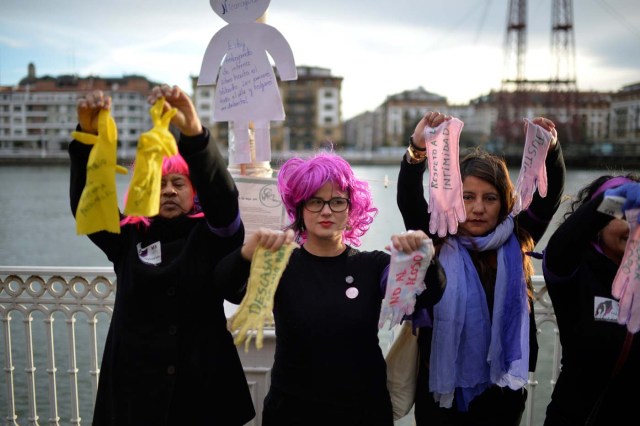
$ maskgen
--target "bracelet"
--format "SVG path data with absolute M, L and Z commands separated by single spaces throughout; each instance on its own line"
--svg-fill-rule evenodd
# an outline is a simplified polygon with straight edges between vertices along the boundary
M 416 164 L 424 162 L 427 159 L 426 148 L 424 152 L 416 152 L 412 144 L 407 149 L 407 155 L 408 153 L 407 162 L 410 164 Z
M 426 151 L 426 147 L 422 148 L 416 145 L 414 141 L 412 136 L 410 136 L 410 146 L 413 147 L 414 150 L 421 151 Z

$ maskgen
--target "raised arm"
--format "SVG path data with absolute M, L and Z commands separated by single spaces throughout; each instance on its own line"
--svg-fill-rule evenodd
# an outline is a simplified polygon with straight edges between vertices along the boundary
M 560 277 L 566 277 L 572 274 L 577 268 L 583 257 L 583 253 L 590 243 L 596 240 L 596 236 L 614 217 L 596 210 L 603 200 L 604 194 L 600 195 L 585 203 L 575 210 L 556 230 L 550 238 L 545 251 L 544 257 L 545 269 Z
M 238 191 L 234 181 L 227 169 L 226 161 L 220 152 L 208 129 L 203 127 L 192 102 L 188 95 L 177 86 L 160 85 L 153 88 L 148 100 L 151 105 L 161 97 L 165 98 L 165 109 L 176 108 L 177 112 L 170 122 L 180 131 L 178 147 L 181 154 L 189 166 L 192 182 L 196 190 L 198 198 L 210 226 L 215 229 L 227 229 L 236 228 L 239 223 Z
M 417 123 L 410 142 L 410 149 L 404 155 L 401 163 L 397 186 L 397 203 L 405 224 L 405 228 L 409 230 L 422 230 L 433 238 L 434 235 L 429 234 L 429 224 L 430 216 L 428 212 L 428 203 L 425 197 L 423 184 L 424 174 L 427 166 L 426 155 L 426 145 L 424 134 L 425 127 L 436 127 L 446 120 L 451 118 L 437 112 L 429 112 Z

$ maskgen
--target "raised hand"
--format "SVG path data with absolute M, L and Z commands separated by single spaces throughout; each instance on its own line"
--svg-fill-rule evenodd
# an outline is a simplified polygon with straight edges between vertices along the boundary
M 640 208 L 640 183 L 636 182 L 629 182 L 614 188 L 606 190 L 605 193 L 606 196 L 620 196 L 626 199 L 622 205 L 622 211 L 625 212 L 630 209 L 635 209 Z
M 464 205 L 459 164 L 459 137 L 464 123 L 455 117 L 442 122 L 435 128 L 424 126 L 424 136 L 429 164 L 429 204 L 428 211 L 430 215 L 429 232 L 434 235 L 437 231 L 438 236 L 443 237 L 448 233 L 457 234 L 458 222 L 466 221 L 466 211 Z
M 99 115 L 102 110 L 110 111 L 112 101 L 111 97 L 105 95 L 103 91 L 99 90 L 95 90 L 78 99 L 76 105 L 79 124 L 82 132 L 95 135 L 98 134 L 99 122 Z
M 170 87 L 169 85 L 164 84 L 160 86 L 156 86 L 152 89 L 147 101 L 152 105 L 156 103 L 160 98 L 164 98 L 166 102 L 164 106 L 164 113 L 172 108 L 176 108 L 177 112 L 170 122 L 177 127 L 184 136 L 195 136 L 201 134 L 203 131 L 202 125 L 195 108 L 189 96 L 185 93 L 177 86 Z
M 534 192 L 538 190 L 540 196 L 545 197 L 547 193 L 547 179 L 545 162 L 546 156 L 550 146 L 558 138 L 552 121 L 539 117 L 533 120 L 525 119 L 525 143 L 520 172 L 515 186 L 516 198 L 513 209 L 513 214 L 516 215 L 522 210 L 526 210 L 532 201 Z

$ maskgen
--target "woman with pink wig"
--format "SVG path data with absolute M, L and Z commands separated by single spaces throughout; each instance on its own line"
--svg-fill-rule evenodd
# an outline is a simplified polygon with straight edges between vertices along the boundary
M 283 164 L 278 174 L 278 187 L 291 223 L 285 231 L 262 229 L 251 235 L 245 245 L 219 263 L 216 275 L 230 277 L 244 283 L 248 279 L 252 256 L 258 245 L 274 250 L 295 239 L 301 246 L 293 251 L 275 292 L 273 309 L 276 333 L 275 359 L 271 374 L 271 387 L 265 399 L 262 417 L 262 426 L 307 425 L 340 425 L 394 426 L 392 407 L 386 384 L 386 365 L 378 340 L 378 325 L 389 272 L 390 255 L 382 251 L 359 251 L 360 239 L 368 230 L 378 210 L 373 204 L 369 185 L 355 176 L 349 164 L 337 154 L 322 152 L 308 159 L 292 158 Z M 446 282 L 437 264 L 428 268 L 425 280 L 429 284 L 416 300 L 416 306 L 432 305 L 439 300 Z M 421 231 L 392 236 L 395 249 L 411 253 L 428 237 Z
M 164 85 L 152 89 L 149 101 L 153 105 L 161 96 L 165 98 L 165 110 L 175 107 L 178 111 L 171 123 L 180 130 L 177 155 L 163 160 L 159 214 L 150 218 L 125 217 L 121 220 L 120 233 L 101 231 L 87 235 L 113 263 L 117 279 L 115 304 L 103 355 L 92 426 L 189 425 L 244 425 L 255 417 L 255 410 L 240 360 L 231 335 L 227 329 L 223 302 L 240 303 L 243 288 L 230 286 L 227 281 L 213 281 L 213 270 L 220 259 L 243 244 L 244 227 L 239 215 L 238 192 L 224 160 L 208 130 L 202 126 L 190 98 L 177 87 Z M 69 146 L 71 165 L 70 200 L 74 216 L 85 184 L 90 146 L 72 140 Z M 100 109 L 111 109 L 111 99 L 101 91 L 95 91 L 78 100 L 79 129 L 86 133 L 97 134 L 97 117 Z

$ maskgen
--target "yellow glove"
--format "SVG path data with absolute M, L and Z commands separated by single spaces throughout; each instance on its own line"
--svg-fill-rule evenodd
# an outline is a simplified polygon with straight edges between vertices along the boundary
M 79 235 L 89 234 L 104 230 L 114 233 L 120 233 L 120 220 L 117 197 L 115 173 L 127 174 L 127 169 L 116 164 L 117 158 L 117 130 L 115 122 L 108 110 L 101 110 L 98 117 L 98 135 L 75 131 L 72 134 L 73 139 L 88 145 L 93 145 L 87 163 L 87 176 L 85 186 L 81 195 L 76 214 L 76 230 Z
M 142 134 L 138 142 L 133 175 L 130 186 L 124 213 L 129 216 L 138 216 L 151 217 L 157 215 L 159 211 L 163 157 L 176 155 L 178 151 L 175 139 L 168 129 L 170 121 L 177 112 L 176 108 L 172 108 L 163 115 L 164 98 L 159 98 L 150 109 L 150 115 L 154 124 L 152 129 Z
M 263 347 L 263 327 L 267 320 L 272 322 L 273 318 L 272 310 L 274 297 L 278 284 L 287 264 L 292 252 L 298 245 L 293 243 L 283 245 L 275 252 L 258 245 L 253 255 L 246 294 L 237 310 L 228 321 L 228 327 L 231 332 L 235 333 L 234 342 L 237 346 L 245 340 L 245 352 L 248 352 L 251 335 L 248 330 L 257 330 L 256 343 L 257 350 Z

